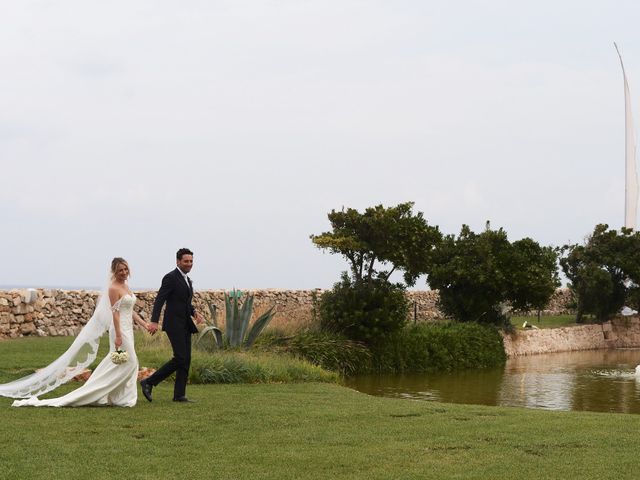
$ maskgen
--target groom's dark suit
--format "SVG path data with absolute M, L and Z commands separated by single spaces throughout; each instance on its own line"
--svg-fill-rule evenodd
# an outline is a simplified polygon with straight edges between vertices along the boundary
M 166 302 L 162 328 L 166 333 L 171 343 L 174 357 L 146 380 L 148 384 L 155 386 L 176 371 L 176 378 L 174 390 L 174 399 L 184 397 L 191 358 L 191 334 L 199 332 L 191 318 L 196 313 L 192 304 L 193 290 L 190 278 L 188 285 L 180 270 L 177 268 L 164 276 L 153 307 L 151 321 L 157 323 L 163 306 Z

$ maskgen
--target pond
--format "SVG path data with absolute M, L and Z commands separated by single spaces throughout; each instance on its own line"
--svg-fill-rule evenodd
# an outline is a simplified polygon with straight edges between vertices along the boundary
M 635 375 L 635 368 L 640 362 L 640 349 L 614 349 L 544 354 L 508 359 L 505 366 L 499 369 L 473 370 L 435 374 L 372 375 L 352 377 L 346 380 L 348 386 L 362 392 L 373 395 L 439 402 L 525 407 L 558 410 L 634 413 L 640 413 L 640 377 Z

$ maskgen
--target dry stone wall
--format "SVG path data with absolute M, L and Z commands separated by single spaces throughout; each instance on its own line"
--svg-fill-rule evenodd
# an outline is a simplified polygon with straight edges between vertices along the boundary
M 22 336 L 75 336 L 91 316 L 95 307 L 98 291 L 73 291 L 50 289 L 0 291 L 0 338 L 14 338 Z M 640 347 L 640 317 L 621 317 L 602 324 L 553 329 L 519 331 L 511 335 L 504 335 L 505 350 L 508 356 L 530 355 L 540 353 L 606 348 Z M 294 330 L 314 322 L 316 317 L 316 303 L 323 290 L 253 290 L 255 316 L 274 305 L 277 311 L 270 328 L 290 329 Z M 411 305 L 410 318 L 419 321 L 431 321 L 442 317 L 442 313 L 437 309 L 438 291 L 411 291 L 407 293 Z M 196 291 L 194 301 L 196 308 L 210 318 L 208 304 L 216 305 L 218 312 L 218 320 L 222 322 L 224 311 L 224 291 L 220 290 Z M 571 295 L 566 289 L 559 289 L 543 313 L 548 314 L 570 313 Z M 135 293 L 138 299 L 136 309 L 143 318 L 149 319 L 156 291 L 140 291 Z
M 28 290 L 0 291 L 0 337 L 14 338 L 19 336 L 36 335 L 42 336 L 75 335 L 88 320 L 95 307 L 95 302 L 97 295 L 89 292 L 83 292 L 55 290 L 36 290 L 35 294 Z
M 634 316 L 632 317 L 618 317 L 608 322 L 601 324 L 586 325 L 553 329 L 527 330 L 517 331 L 513 334 L 503 334 L 505 351 L 509 357 L 545 353 L 612 348 L 635 348 L 640 347 L 640 317 Z
M 66 336 L 75 335 L 90 318 L 95 307 L 98 292 L 81 290 L 31 289 L 0 291 L 0 338 L 12 338 L 31 335 L 46 336 Z M 255 296 L 254 311 L 257 316 L 273 305 L 277 313 L 271 323 L 271 328 L 295 329 L 313 322 L 317 319 L 316 302 L 324 290 L 288 290 L 269 289 L 251 291 Z M 424 321 L 434 320 L 443 316 L 437 307 L 438 291 L 407 291 L 410 304 L 409 320 Z M 208 303 L 217 306 L 220 321 L 224 313 L 224 290 L 208 290 L 195 292 L 194 304 L 206 317 L 210 316 Z M 155 290 L 135 292 L 138 299 L 136 309 L 143 318 L 149 319 L 156 294 Z M 569 297 L 566 292 L 558 291 L 544 313 L 566 313 Z
M 0 291 L 0 338 L 13 338 L 30 335 L 45 336 L 69 336 L 76 335 L 82 327 L 90 318 L 94 310 L 99 292 L 79 290 L 72 291 L 51 289 L 38 289 L 34 290 L 18 290 Z M 272 306 L 276 308 L 276 315 L 271 323 L 274 327 L 294 324 L 299 325 L 312 322 L 314 317 L 315 303 L 314 299 L 321 291 L 317 290 L 293 291 L 289 290 L 260 290 L 251 292 L 255 295 L 254 311 L 257 316 Z M 224 314 L 224 290 L 195 292 L 194 305 L 206 318 L 211 316 L 208 303 L 215 305 L 218 310 L 218 318 L 221 322 Z M 141 291 L 135 292 L 138 299 L 136 310 L 143 318 L 149 319 L 157 291 Z

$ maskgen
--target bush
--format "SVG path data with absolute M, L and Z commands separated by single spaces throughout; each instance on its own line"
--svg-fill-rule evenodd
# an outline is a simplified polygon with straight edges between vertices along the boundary
M 340 380 L 337 374 L 323 369 L 306 361 L 295 358 L 289 355 L 263 353 L 223 352 L 204 356 L 198 356 L 192 360 L 192 366 L 190 372 L 190 383 L 212 384 L 245 383 L 282 383 L 323 382 L 335 383 Z
M 368 348 L 363 344 L 349 340 L 344 335 L 327 332 L 306 332 L 296 336 L 286 344 L 286 350 L 291 353 L 325 369 L 338 372 L 345 375 L 350 375 L 367 370 L 370 364 L 371 354 Z
M 401 329 L 406 321 L 408 313 L 408 302 L 406 298 L 404 287 L 390 283 L 382 279 L 372 279 L 366 282 L 352 282 L 345 271 L 340 282 L 336 283 L 332 289 L 322 294 L 320 301 L 321 328 L 327 331 L 344 334 L 348 339 L 369 343 L 374 342 Z
M 372 366 L 375 371 L 388 373 L 449 371 L 461 369 L 494 367 L 504 364 L 506 356 L 501 335 L 495 328 L 475 323 L 430 323 L 408 327 L 396 333 L 383 342 L 372 346 Z
M 288 354 L 259 351 L 254 352 L 236 351 L 217 351 L 212 353 L 200 350 L 193 350 L 189 379 L 192 384 L 225 383 L 262 383 L 339 382 L 339 377 L 337 373 L 328 371 L 316 365 Z M 140 341 L 137 352 L 142 365 L 156 367 L 166 362 L 172 355 L 172 350 L 168 342 L 163 340 L 164 336 Z

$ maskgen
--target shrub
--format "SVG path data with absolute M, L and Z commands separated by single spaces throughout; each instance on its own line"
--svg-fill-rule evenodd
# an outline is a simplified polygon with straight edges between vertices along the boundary
M 192 353 L 189 381 L 196 384 L 203 383 L 280 383 L 325 382 L 334 383 L 339 382 L 339 375 L 335 372 L 328 371 L 303 359 L 297 358 L 288 353 L 259 350 L 218 350 L 211 352 L 195 349 Z M 145 335 L 139 338 L 137 352 L 141 365 L 156 367 L 166 362 L 172 355 L 172 349 L 165 336 L 153 336 Z
M 321 329 L 343 334 L 350 339 L 369 343 L 374 342 L 402 328 L 406 321 L 408 313 L 408 302 L 406 298 L 404 287 L 379 279 L 372 279 L 368 282 L 352 282 L 345 271 L 342 276 L 342 280 L 334 285 L 333 289 L 322 294 L 320 302 Z
M 494 327 L 477 324 L 478 323 L 434 323 L 411 326 L 397 332 L 386 340 L 371 347 L 373 369 L 379 372 L 395 373 L 406 372 L 425 372 L 446 371 L 470 368 L 484 368 L 498 366 L 504 364 L 506 356 L 501 335 Z
M 285 349 L 292 354 L 308 361 L 325 369 L 338 372 L 345 375 L 351 375 L 368 370 L 371 357 L 369 349 L 363 344 L 349 340 L 344 335 L 327 332 L 307 332 L 297 335 L 287 343 Z
M 238 383 L 289 383 L 312 382 L 327 382 L 334 383 L 339 381 L 339 376 L 307 361 L 294 358 L 294 356 L 270 353 L 221 352 L 214 354 L 198 356 L 193 359 L 190 374 L 190 382 L 195 383 L 209 384 Z

